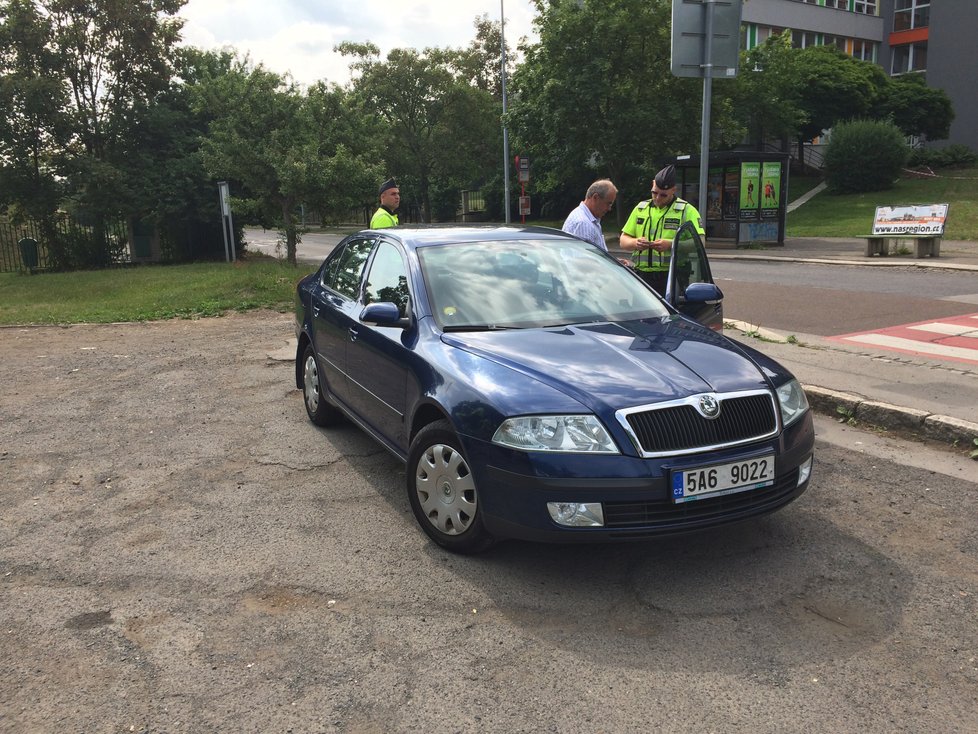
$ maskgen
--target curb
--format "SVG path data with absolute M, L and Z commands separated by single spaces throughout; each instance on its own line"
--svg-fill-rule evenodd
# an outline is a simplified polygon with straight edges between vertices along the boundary
M 842 259 L 769 255 L 728 254 L 708 251 L 708 258 L 718 260 L 729 260 L 810 263 L 818 264 L 879 267 L 911 267 L 978 272 L 978 265 L 960 263 L 914 260 L 880 259 L 868 259 L 864 260 Z
M 813 409 L 822 414 L 838 418 L 854 420 L 891 431 L 912 434 L 947 444 L 970 447 L 974 438 L 978 437 L 978 424 L 952 417 L 866 399 L 862 396 L 812 385 L 802 385 Z
M 908 433 L 944 443 L 950 446 L 956 445 L 970 447 L 974 439 L 978 437 L 978 424 L 953 417 L 868 399 L 858 394 L 843 392 L 815 385 L 802 384 L 813 410 L 830 417 L 857 421 L 898 433 Z M 724 325 L 769 341 L 785 343 L 784 337 L 776 332 L 731 319 L 724 319 Z

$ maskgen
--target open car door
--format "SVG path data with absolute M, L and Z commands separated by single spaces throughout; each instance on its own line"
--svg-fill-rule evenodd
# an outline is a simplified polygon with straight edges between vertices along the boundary
M 684 315 L 716 331 L 722 331 L 723 325 L 722 292 L 714 282 L 703 242 L 691 222 L 686 222 L 680 228 L 674 238 L 665 299 Z

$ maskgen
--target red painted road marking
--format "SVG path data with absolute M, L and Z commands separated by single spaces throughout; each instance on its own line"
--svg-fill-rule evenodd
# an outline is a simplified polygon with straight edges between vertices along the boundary
M 849 344 L 859 344 L 904 353 L 978 364 L 978 313 L 918 322 L 881 329 L 836 336 L 828 339 Z

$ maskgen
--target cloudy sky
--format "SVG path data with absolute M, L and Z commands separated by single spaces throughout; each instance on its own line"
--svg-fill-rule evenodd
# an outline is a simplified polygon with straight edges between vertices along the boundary
M 395 47 L 467 47 L 475 35 L 474 20 L 484 13 L 493 21 L 500 18 L 500 0 L 304 0 L 280 0 L 272 4 L 265 0 L 189 0 L 180 14 L 186 21 L 183 31 L 184 43 L 210 50 L 231 46 L 242 55 L 249 53 L 253 61 L 277 73 L 289 72 L 296 81 L 306 85 L 322 79 L 342 84 L 349 80 L 348 60 L 332 50 L 341 41 L 371 41 L 381 49 L 382 56 Z M 507 45 L 513 49 L 521 36 L 531 36 L 533 12 L 529 0 L 504 0 Z

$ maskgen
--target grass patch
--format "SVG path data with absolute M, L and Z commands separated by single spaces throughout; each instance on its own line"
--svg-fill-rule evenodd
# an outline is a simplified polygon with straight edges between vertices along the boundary
M 954 240 L 978 240 L 978 199 L 974 193 L 978 180 L 978 168 L 947 169 L 940 172 L 937 179 L 900 178 L 892 189 L 887 191 L 837 196 L 823 191 L 805 204 L 787 215 L 787 237 L 856 237 L 869 235 L 876 207 L 917 204 L 948 203 L 949 207 L 944 238 Z
M 182 265 L 149 265 L 93 271 L 36 274 L 0 273 L 0 325 L 39 324 L 101 323 L 201 317 L 219 315 L 228 311 L 244 311 L 265 308 L 285 312 L 292 309 L 295 285 L 299 278 L 315 270 L 317 265 L 300 263 L 296 268 L 273 258 L 225 263 L 202 263 Z
M 823 182 L 824 178 L 820 176 L 800 175 L 793 174 L 789 176 L 787 196 L 786 200 L 789 203 L 793 202 L 807 193 Z

